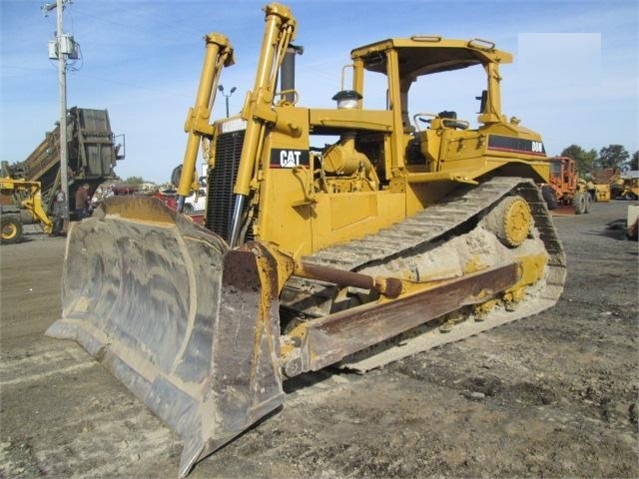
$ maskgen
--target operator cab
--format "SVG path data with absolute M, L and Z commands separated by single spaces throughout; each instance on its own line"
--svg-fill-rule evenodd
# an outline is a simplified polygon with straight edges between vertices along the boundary
M 424 103 L 433 104 L 436 99 L 446 93 L 454 82 L 444 83 L 444 87 L 434 91 L 419 89 L 417 98 L 412 98 L 409 94 L 421 77 L 460 70 L 475 66 L 482 66 L 484 71 L 480 73 L 485 79 L 486 87 L 477 98 L 480 102 L 479 124 L 502 121 L 498 77 L 498 64 L 512 63 L 512 55 L 495 49 L 495 43 L 484 40 L 445 40 L 438 36 L 415 36 L 405 39 L 389 39 L 355 49 L 350 54 L 355 63 L 361 62 L 364 70 L 384 74 L 387 78 L 388 88 L 386 108 L 391 109 L 398 99 L 401 106 L 401 119 L 405 130 L 412 128 L 422 130 L 426 122 L 432 128 L 446 128 L 467 129 L 469 125 L 468 121 L 458 119 L 456 112 L 448 109 L 442 110 L 435 109 L 428 113 L 414 112 L 411 120 L 409 98 L 419 103 L 419 109 L 423 108 Z M 482 80 L 477 77 L 471 83 L 475 85 Z M 443 75 L 444 82 L 448 81 L 450 77 Z
M 352 50 L 353 70 L 353 90 L 363 93 L 366 110 L 378 98 L 384 98 L 385 102 L 381 108 L 392 113 L 393 136 L 394 154 L 405 158 L 396 160 L 397 167 L 409 166 L 412 171 L 441 171 L 444 162 L 459 158 L 458 152 L 443 149 L 443 145 L 464 141 L 478 143 L 478 139 L 491 125 L 507 122 L 501 111 L 499 64 L 512 63 L 512 55 L 496 49 L 493 42 L 478 39 L 466 40 L 443 39 L 442 37 L 421 35 L 408 38 L 388 39 Z M 481 157 L 483 147 L 465 148 L 466 157 Z M 477 112 L 477 127 L 472 127 L 468 119 Z M 383 92 L 370 92 L 375 86 L 381 86 Z M 474 110 L 479 99 L 479 113 Z

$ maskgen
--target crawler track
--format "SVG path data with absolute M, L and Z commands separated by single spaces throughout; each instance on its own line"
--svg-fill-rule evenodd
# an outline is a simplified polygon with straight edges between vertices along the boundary
M 444 334 L 435 326 L 428 324 L 395 342 L 394 346 L 381 352 L 376 349 L 359 353 L 343 364 L 355 369 L 365 371 L 412 354 L 446 343 L 462 339 L 503 324 L 538 313 L 554 305 L 561 295 L 566 274 L 564 252 L 540 192 L 531 180 L 498 176 L 474 188 L 464 188 L 456 191 L 440 203 L 429 207 L 408 219 L 372 235 L 344 244 L 329 247 L 303 259 L 309 263 L 365 272 L 386 264 L 398 258 L 407 258 L 443 244 L 450 238 L 462 235 L 474 228 L 484 215 L 504 197 L 513 194 L 521 195 L 529 203 L 535 222 L 535 227 L 549 257 L 544 279 L 532 289 L 514 310 L 495 308 L 478 322 L 471 318 L 458 324 L 450 331 Z M 331 306 L 330 294 L 326 284 L 294 278 L 286 288 L 297 291 L 291 295 L 299 298 L 299 291 L 308 298 L 325 296 L 326 300 L 323 305 L 313 305 L 304 311 L 310 315 L 327 314 L 327 307 Z

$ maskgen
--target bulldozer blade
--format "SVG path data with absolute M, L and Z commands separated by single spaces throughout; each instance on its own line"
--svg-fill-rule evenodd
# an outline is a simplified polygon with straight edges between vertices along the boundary
M 152 198 L 114 198 L 109 200 L 91 217 L 73 225 L 68 236 L 62 282 L 63 316 L 46 331 L 47 336 L 75 340 L 122 382 L 156 414 L 181 436 L 183 443 L 179 474 L 184 478 L 196 462 L 222 446 L 261 418 L 280 406 L 283 401 L 282 378 L 277 362 L 279 355 L 279 307 L 275 281 L 259 267 L 256 253 L 249 251 L 231 251 L 222 239 Z

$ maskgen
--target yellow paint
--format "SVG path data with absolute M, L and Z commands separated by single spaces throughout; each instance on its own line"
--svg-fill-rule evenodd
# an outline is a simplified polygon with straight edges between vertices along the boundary
M 20 205 L 27 210 L 34 220 L 38 221 L 46 234 L 50 234 L 53 229 L 53 223 L 45 211 L 42 205 L 41 186 L 41 182 L 22 179 L 16 179 L 8 177 L 4 177 L 0 179 L 0 188 L 3 194 L 11 195 L 16 194 L 21 198 Z
M 526 287 L 534 284 L 542 279 L 546 265 L 548 261 L 548 257 L 546 253 L 539 253 L 518 258 L 520 277 L 518 282 L 504 292 L 503 298 L 506 303 L 515 303 L 519 302 L 524 298 Z
M 510 246 L 519 246 L 526 240 L 531 230 L 533 222 L 532 215 L 528 203 L 522 198 L 517 196 L 508 206 L 504 214 L 504 225 L 505 235 Z
M 489 300 L 474 307 L 475 319 L 477 321 L 483 321 L 485 317 L 493 308 L 499 304 L 499 300 L 494 298 Z
M 474 256 L 471 260 L 466 263 L 463 270 L 465 274 L 473 273 L 481 270 L 486 268 L 486 265 L 482 262 L 478 256 Z

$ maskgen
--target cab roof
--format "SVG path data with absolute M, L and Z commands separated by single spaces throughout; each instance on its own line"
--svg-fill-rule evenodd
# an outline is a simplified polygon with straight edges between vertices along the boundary
M 495 43 L 486 40 L 478 39 L 465 40 L 445 39 L 439 36 L 421 36 L 406 38 L 388 39 L 357 48 L 351 51 L 352 60 L 362 59 L 366 70 L 382 73 L 386 74 L 386 57 L 383 53 L 389 50 L 397 51 L 399 59 L 400 76 L 403 78 L 407 76 L 416 77 L 429 74 L 455 70 L 477 65 L 492 63 L 512 63 L 512 54 L 495 49 Z

